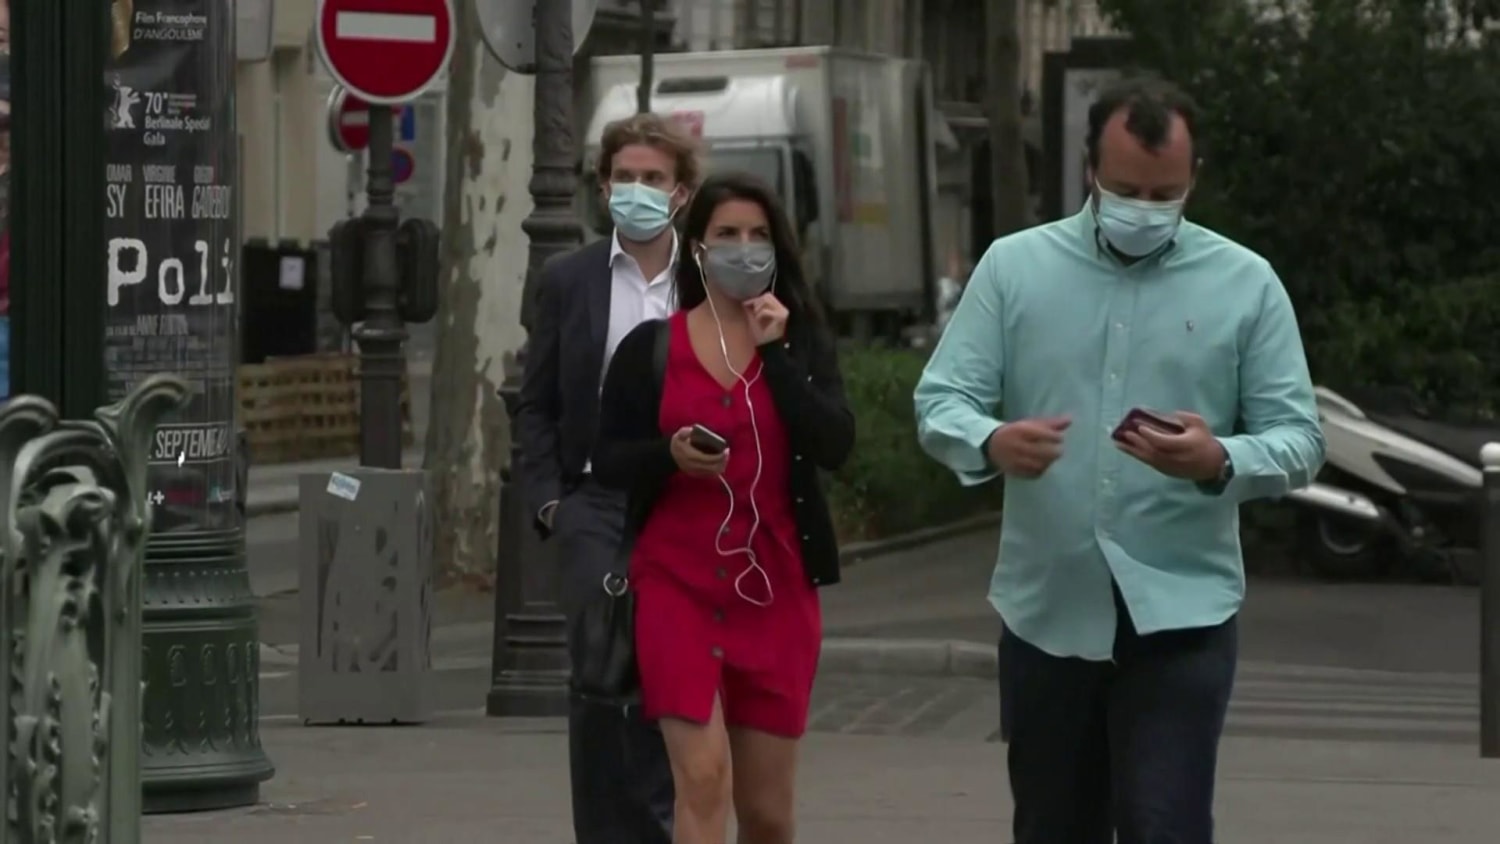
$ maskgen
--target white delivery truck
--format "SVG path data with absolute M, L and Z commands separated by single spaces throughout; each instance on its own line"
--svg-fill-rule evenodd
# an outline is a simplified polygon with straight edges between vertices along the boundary
M 655 58 L 652 110 L 676 118 L 703 141 L 708 170 L 742 170 L 758 174 L 777 190 L 794 219 L 811 281 L 841 334 L 860 338 L 895 337 L 910 324 L 932 319 L 939 259 L 935 249 L 936 168 L 930 79 L 922 62 L 821 47 L 659 54 Z M 638 56 L 609 56 L 592 60 L 588 95 L 593 109 L 586 136 L 582 199 L 593 233 L 603 237 L 611 228 L 594 172 L 604 125 L 637 112 Z

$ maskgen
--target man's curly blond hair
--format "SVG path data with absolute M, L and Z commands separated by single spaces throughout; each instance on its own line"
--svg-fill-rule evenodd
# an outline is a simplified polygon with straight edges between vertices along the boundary
M 600 183 L 604 184 L 610 181 L 614 158 L 624 147 L 632 145 L 650 146 L 667 154 L 674 159 L 676 181 L 695 191 L 703 177 L 699 143 L 674 120 L 655 113 L 642 113 L 608 123 L 602 134 L 600 155 L 595 167 Z

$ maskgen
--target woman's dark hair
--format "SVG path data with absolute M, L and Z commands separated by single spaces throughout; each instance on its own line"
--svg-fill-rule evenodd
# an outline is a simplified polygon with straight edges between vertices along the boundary
M 704 280 L 694 252 L 694 244 L 703 242 L 711 219 L 716 209 L 726 201 L 743 200 L 758 204 L 766 215 L 776 259 L 775 295 L 787 309 L 789 326 L 808 327 L 823 324 L 822 311 L 803 271 L 799 246 L 790 220 L 781 202 L 767 183 L 752 174 L 740 172 L 723 172 L 708 176 L 697 190 L 686 211 L 679 234 L 679 253 L 675 281 L 676 302 L 679 308 L 687 311 L 706 300 Z

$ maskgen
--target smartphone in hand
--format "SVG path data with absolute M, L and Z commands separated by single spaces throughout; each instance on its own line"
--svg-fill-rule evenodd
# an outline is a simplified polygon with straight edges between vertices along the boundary
M 1132 408 L 1112 432 L 1112 438 L 1117 441 L 1124 441 L 1124 434 L 1138 432 L 1141 427 L 1149 427 L 1169 435 L 1178 435 L 1186 432 L 1186 428 L 1174 418 L 1162 413 L 1142 408 Z
M 727 440 L 706 427 L 696 424 L 692 427 L 688 442 L 696 449 L 706 454 L 713 455 L 723 454 L 728 448 Z

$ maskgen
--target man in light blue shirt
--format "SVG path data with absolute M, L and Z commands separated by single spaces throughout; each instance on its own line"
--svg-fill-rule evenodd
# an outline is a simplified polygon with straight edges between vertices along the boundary
M 1081 214 L 996 240 L 977 268 L 914 394 L 922 447 L 972 486 L 1006 474 L 1004 522 L 990 596 L 1007 629 L 1000 646 L 1010 726 L 1009 764 L 1016 844 L 1146 844 L 1211 844 L 1214 768 L 1237 657 L 1236 617 L 1245 589 L 1237 510 L 1243 500 L 1282 494 L 1312 481 L 1323 461 L 1324 445 L 1299 330 L 1286 292 L 1268 262 L 1251 251 L 1181 217 L 1197 171 L 1193 132 L 1196 108 L 1187 96 L 1161 80 L 1133 79 L 1102 92 L 1089 114 L 1086 148 L 1093 192 Z

